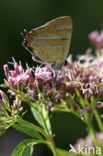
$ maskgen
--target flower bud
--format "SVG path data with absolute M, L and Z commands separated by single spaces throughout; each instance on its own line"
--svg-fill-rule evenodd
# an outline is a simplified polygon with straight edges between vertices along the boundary
M 86 107 L 85 110 L 87 113 L 91 113 L 92 112 L 92 108 L 90 107 Z
M 0 93 L 3 103 L 5 104 L 9 102 L 9 100 L 6 94 L 1 90 L 0 89 Z
M 3 67 L 4 71 L 6 77 L 8 78 L 9 74 L 9 68 L 7 64 L 6 63 Z

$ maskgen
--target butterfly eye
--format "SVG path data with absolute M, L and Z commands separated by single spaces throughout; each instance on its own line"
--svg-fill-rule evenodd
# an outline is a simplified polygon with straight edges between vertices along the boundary
M 23 43 L 22 41 L 22 46 L 25 47 L 26 47 L 27 43 L 25 40 L 25 37 Z

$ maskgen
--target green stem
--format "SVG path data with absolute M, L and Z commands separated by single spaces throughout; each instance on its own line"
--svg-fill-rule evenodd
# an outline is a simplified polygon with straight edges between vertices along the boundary
M 49 149 L 50 148 L 52 150 L 53 154 L 53 156 L 57 156 L 56 148 L 54 142 L 50 145 Z
M 41 117 L 43 122 L 43 126 L 45 131 L 47 135 L 49 135 L 49 131 L 46 124 L 45 120 L 43 116 L 43 114 L 41 114 Z
M 98 143 L 97 137 L 94 129 L 92 125 L 91 121 L 88 122 L 88 127 L 91 134 L 93 138 L 94 142 L 95 148 L 98 147 L 100 147 Z M 102 156 L 100 153 L 98 156 Z
M 54 141 L 50 133 L 49 132 L 48 125 L 47 127 L 46 121 L 41 111 L 42 122 L 43 120 L 43 125 L 45 132 L 48 136 L 49 140 L 48 140 L 50 143 L 50 145 L 48 146 L 51 150 L 53 152 L 53 156 L 57 156 L 56 148 L 54 142 Z M 49 120 L 49 122 L 50 122 L 50 121 Z
M 100 118 L 100 116 L 96 110 L 94 110 L 95 117 L 97 121 L 100 131 L 103 132 L 103 126 L 102 122 Z
M 54 156 L 57 156 L 56 151 L 56 149 L 53 138 L 52 137 L 49 132 L 49 130 L 46 124 L 46 121 L 43 115 L 42 111 L 38 113 L 40 114 L 43 124 L 43 126 L 44 130 L 43 130 L 37 126 L 38 130 L 38 132 L 39 130 L 41 134 L 44 134 L 42 135 L 46 137 L 46 138 L 49 142 L 48 146 L 53 153 Z M 36 110 L 34 111 L 37 111 L 33 105 L 32 104 L 32 108 Z M 34 126 L 36 126 L 35 124 Z
M 49 137 L 48 141 L 50 142 L 50 145 L 48 146 L 51 150 L 53 152 L 53 156 L 57 156 L 56 148 L 55 145 L 54 141 L 52 137 L 49 133 L 49 131 L 45 123 L 45 121 L 44 119 L 44 124 L 46 132 L 47 133 L 48 131 L 48 139 Z
M 87 124 L 90 132 L 93 138 L 95 147 L 99 147 L 98 141 L 96 135 L 95 131 L 92 124 L 90 120 L 88 118 L 88 120 Z

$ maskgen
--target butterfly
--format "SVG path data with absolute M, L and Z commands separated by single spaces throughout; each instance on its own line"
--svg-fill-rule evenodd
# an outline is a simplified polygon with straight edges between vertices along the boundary
M 24 31 L 26 32 L 26 36 L 24 36 L 24 40 L 23 40 L 22 44 L 33 56 L 33 60 L 42 64 L 49 64 L 55 67 L 56 68 L 61 68 L 65 62 L 69 51 L 71 39 L 72 33 L 72 21 L 71 17 L 67 16 L 63 16 L 52 20 L 42 26 L 35 28 L 28 32 L 25 29 Z

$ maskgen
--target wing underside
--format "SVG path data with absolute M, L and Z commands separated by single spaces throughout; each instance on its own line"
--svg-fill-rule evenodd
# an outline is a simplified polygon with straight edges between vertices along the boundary
M 47 23 L 43 26 L 39 27 L 38 29 L 34 29 L 35 32 L 36 30 L 37 35 L 32 39 L 31 46 L 33 48 L 34 52 L 39 58 L 45 62 L 51 63 L 55 63 L 57 66 L 64 63 L 62 62 L 66 61 L 65 60 L 68 54 L 69 50 L 71 37 L 72 31 L 72 21 L 70 17 L 64 17 L 58 18 Z

